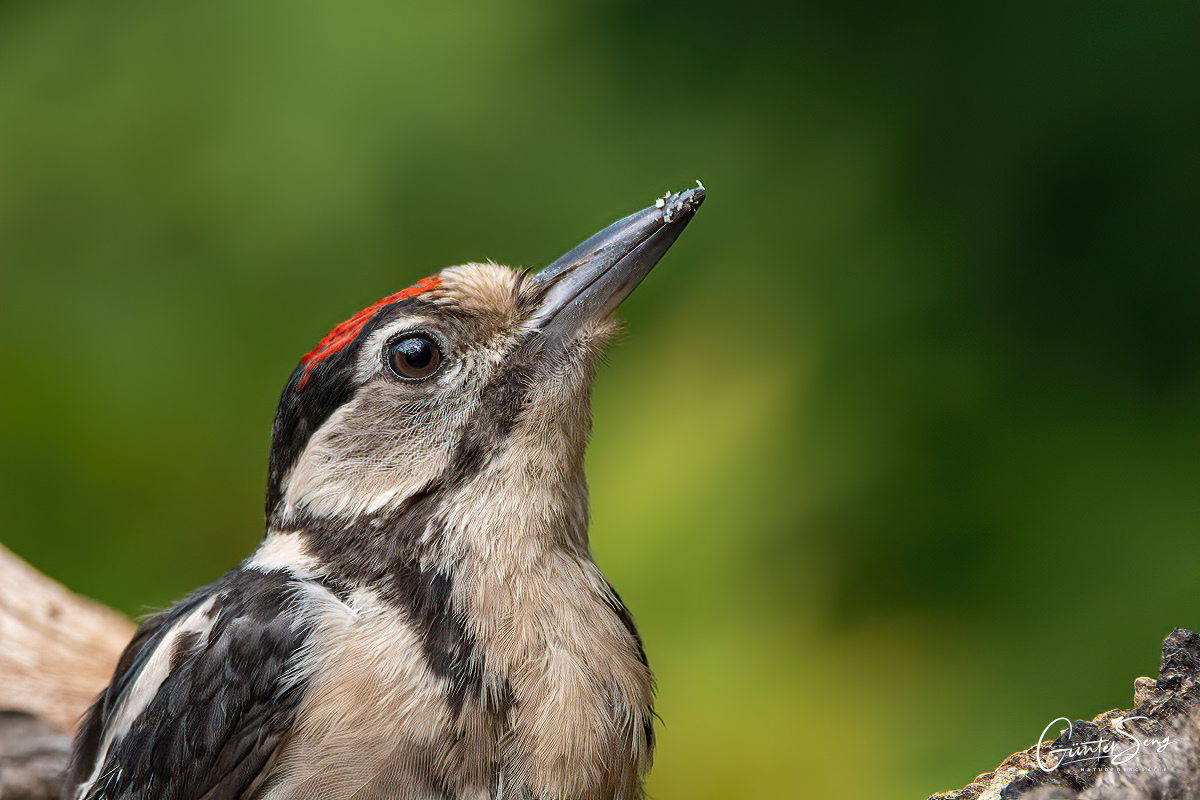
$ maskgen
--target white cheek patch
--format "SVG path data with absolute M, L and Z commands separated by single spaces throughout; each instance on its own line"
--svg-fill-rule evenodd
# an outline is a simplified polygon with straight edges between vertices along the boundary
M 448 404 L 407 409 L 402 387 L 389 387 L 379 379 L 367 386 L 354 399 L 331 415 L 309 441 L 286 479 L 284 491 L 284 525 L 299 512 L 322 517 L 352 517 L 384 510 L 421 490 L 445 470 L 464 422 Z
M 381 373 L 368 378 L 351 400 L 331 414 L 311 437 L 283 482 L 284 512 L 279 524 L 284 529 L 300 515 L 349 518 L 382 512 L 395 507 L 436 480 L 449 466 L 455 449 L 477 407 L 487 382 L 504 364 L 504 354 L 512 343 L 509 334 L 499 334 L 485 346 L 458 348 L 444 370 L 424 384 L 408 384 Z M 382 368 L 382 358 L 377 351 L 389 337 L 421 324 L 420 318 L 402 320 L 373 334 L 357 369 L 365 376 L 371 369 Z

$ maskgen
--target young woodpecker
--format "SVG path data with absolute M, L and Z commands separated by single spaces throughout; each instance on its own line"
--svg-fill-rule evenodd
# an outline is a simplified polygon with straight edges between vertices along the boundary
M 609 315 L 642 280 L 687 225 L 705 195 L 699 185 L 609 226 L 532 276 L 489 263 L 448 268 L 376 303 L 335 327 L 296 367 L 283 392 L 273 426 L 266 504 L 267 533 L 258 550 L 238 568 L 142 624 L 77 735 L 65 800 L 342 800 L 425 799 L 600 800 L 640 797 L 653 746 L 651 676 L 632 618 L 592 560 L 587 539 L 588 499 L 583 469 L 593 369 L 615 326 Z

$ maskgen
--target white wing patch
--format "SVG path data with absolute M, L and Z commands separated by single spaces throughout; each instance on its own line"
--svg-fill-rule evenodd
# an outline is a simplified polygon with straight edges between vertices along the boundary
M 271 532 L 251 558 L 246 562 L 246 566 L 263 572 L 286 571 L 299 578 L 311 578 L 320 574 L 320 561 L 307 551 L 303 537 L 299 532 Z
M 106 732 L 98 752 L 93 771 L 87 780 L 80 785 L 77 797 L 84 797 L 96 781 L 102 777 L 102 770 L 110 750 L 115 743 L 129 733 L 133 725 L 153 699 L 168 676 L 179 645 L 180 638 L 189 634 L 195 634 L 205 643 L 216 619 L 212 613 L 214 598 L 210 597 L 187 616 L 175 623 L 165 634 L 123 697 L 110 724 L 106 725 Z

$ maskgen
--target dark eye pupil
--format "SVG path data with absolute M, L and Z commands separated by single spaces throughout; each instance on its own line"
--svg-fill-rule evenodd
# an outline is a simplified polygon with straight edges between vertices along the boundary
M 418 369 L 424 368 L 429 365 L 433 358 L 432 349 L 427 342 L 416 339 L 410 339 L 402 343 L 403 352 L 403 356 L 408 366 Z
M 440 364 L 441 352 L 429 338 L 422 336 L 413 336 L 398 340 L 391 345 L 389 355 L 389 363 L 392 370 L 400 376 L 406 378 L 424 378 L 432 374 Z

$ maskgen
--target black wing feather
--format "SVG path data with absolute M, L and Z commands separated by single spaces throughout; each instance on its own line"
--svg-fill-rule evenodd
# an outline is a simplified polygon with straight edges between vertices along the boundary
M 64 785 L 63 799 L 70 800 L 74 797 L 77 786 L 87 779 L 94 766 L 102 739 L 106 721 L 111 722 L 115 707 L 132 677 L 138 674 L 146 659 L 160 640 L 164 627 L 177 620 L 185 606 L 190 607 L 189 598 L 169 610 L 149 617 L 143 621 L 121 655 L 110 683 L 84 715 L 74 740 L 72 757 Z
M 295 582 L 287 573 L 241 570 L 232 572 L 169 611 L 146 620 L 121 658 L 113 682 L 88 714 L 78 736 L 64 799 L 72 800 L 94 769 L 106 731 L 113 725 L 123 697 L 132 688 L 154 650 L 187 615 L 212 597 L 212 626 L 206 635 L 179 636 L 168 676 L 125 735 L 111 743 L 98 779 L 83 797 L 88 800 L 237 800 L 255 786 L 292 723 L 305 686 L 291 677 L 295 660 L 309 630 L 296 613 Z

